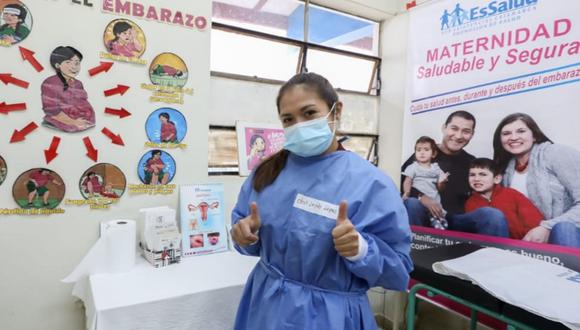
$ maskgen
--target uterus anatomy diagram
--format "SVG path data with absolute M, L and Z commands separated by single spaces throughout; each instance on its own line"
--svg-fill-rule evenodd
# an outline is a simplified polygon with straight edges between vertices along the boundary
M 208 211 L 211 209 L 217 209 L 219 206 L 219 202 L 212 202 L 211 204 L 204 201 L 205 202 L 201 202 L 196 205 L 192 204 L 188 204 L 187 209 L 193 214 L 194 214 L 198 211 L 200 212 L 201 218 L 203 222 L 207 221 L 208 217 Z

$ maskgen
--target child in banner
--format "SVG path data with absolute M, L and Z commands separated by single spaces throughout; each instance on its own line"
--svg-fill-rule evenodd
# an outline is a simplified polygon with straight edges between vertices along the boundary
M 25 8 L 18 4 L 7 4 L 2 11 L 2 19 L 4 24 L 0 26 L 0 42 L 10 44 L 14 44 L 19 42 L 26 38 L 30 32 L 29 28 L 24 23 L 27 16 L 27 12 Z
M 130 23 L 123 21 L 118 21 L 113 27 L 113 33 L 115 38 L 109 42 L 108 47 L 109 52 L 113 55 L 123 56 L 128 57 L 137 57 L 143 48 L 137 39 L 137 33 Z
M 66 132 L 79 132 L 95 126 L 95 113 L 91 105 L 88 100 L 88 96 L 81 82 L 75 78 L 80 71 L 80 64 L 83 58 L 82 54 L 74 48 L 69 46 L 59 46 L 52 53 L 50 59 L 51 66 L 56 70 L 57 74 L 48 78 L 42 83 L 41 89 L 43 109 L 45 113 L 43 124 L 50 127 Z
M 442 170 L 436 162 L 432 162 L 437 155 L 437 147 L 434 140 L 426 136 L 422 136 L 415 142 L 415 161 L 406 168 L 403 173 L 405 177 L 403 184 L 403 199 L 407 199 L 410 195 L 412 187 L 416 189 L 423 194 L 441 204 L 441 199 L 439 191 L 443 190 L 445 182 L 448 180 L 449 173 Z M 443 229 L 447 229 L 448 224 L 445 218 L 446 213 L 443 209 L 443 216 L 439 218 L 434 216 L 430 220 L 432 228 Z
M 465 205 L 466 212 L 470 212 L 482 207 L 493 207 L 499 209 L 505 215 L 508 225 L 510 238 L 521 239 L 532 229 L 538 226 L 544 217 L 540 211 L 522 194 L 516 190 L 508 187 L 504 187 L 500 185 L 502 176 L 493 160 L 486 158 L 477 158 L 471 162 L 469 173 L 469 184 L 473 191 Z

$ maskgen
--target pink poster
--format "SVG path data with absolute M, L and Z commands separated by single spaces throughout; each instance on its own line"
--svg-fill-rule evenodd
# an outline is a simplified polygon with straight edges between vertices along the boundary
M 284 144 L 284 132 L 282 128 L 277 125 L 269 124 L 254 124 L 238 122 L 237 126 L 238 138 L 238 147 L 240 170 L 240 175 L 247 175 L 262 162 L 266 158 L 282 149 Z

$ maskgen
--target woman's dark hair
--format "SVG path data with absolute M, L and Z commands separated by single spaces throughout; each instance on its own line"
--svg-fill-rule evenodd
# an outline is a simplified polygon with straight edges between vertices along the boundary
M 109 51 L 112 51 L 113 44 L 118 41 L 119 37 L 119 33 L 120 34 L 132 28 L 132 27 L 128 22 L 124 21 L 120 21 L 120 22 L 115 23 L 113 27 L 113 33 L 115 37 L 115 38 L 108 43 L 108 47 Z
M 88 173 L 87 172 L 87 177 L 90 177 L 91 175 L 95 175 L 96 173 L 92 171 Z
M 295 75 L 280 88 L 276 101 L 278 112 L 280 112 L 280 106 L 281 98 L 292 88 L 299 85 L 305 89 L 313 91 L 326 103 L 329 109 L 338 101 L 338 95 L 328 80 L 322 76 L 315 73 L 310 72 L 308 73 L 300 73 Z M 277 177 L 283 169 L 286 163 L 290 151 L 283 149 L 265 159 L 256 169 L 253 180 L 253 187 L 255 191 L 259 192 L 274 182 Z
M 64 86 L 63 90 L 67 90 L 69 86 L 65 78 L 61 72 L 56 66 L 56 64 L 60 64 L 65 61 L 71 59 L 76 55 L 82 62 L 83 56 L 77 49 L 70 46 L 59 46 L 52 51 L 50 58 L 50 62 L 51 66 L 55 69 L 59 78 Z
M 167 119 L 167 122 L 174 126 L 175 126 L 175 123 L 170 120 L 170 116 L 169 113 L 165 112 L 163 112 L 159 114 L 159 117 L 163 117 Z
M 17 23 L 16 27 L 15 28 L 15 33 L 17 37 L 22 38 L 23 36 L 19 34 L 19 28 L 24 22 L 27 16 L 27 12 L 25 8 L 21 5 L 17 4 L 9 4 L 5 6 L 4 5 L 3 9 L 7 8 L 11 8 L 16 9 L 20 11 L 20 13 L 18 17 L 21 21 Z M 4 28 L 8 26 L 7 22 L 5 25 L 0 26 L 0 28 Z
M 437 155 L 438 151 L 437 145 L 435 141 L 431 138 L 427 136 L 422 136 L 418 138 L 415 144 L 415 148 L 416 150 L 416 146 L 421 143 L 426 144 L 424 143 L 429 144 L 433 152 L 432 157 L 433 158 Z
M 548 142 L 553 143 L 542 131 L 532 117 L 524 113 L 514 113 L 507 116 L 501 120 L 496 129 L 493 136 L 494 160 L 498 164 L 499 173 L 504 173 L 508 163 L 513 156 L 503 148 L 501 140 L 501 130 L 507 125 L 519 120 L 525 123 L 527 127 L 531 130 L 534 139 L 534 143 L 538 143 Z
M 157 150 L 152 150 L 151 153 L 151 158 L 152 158 L 156 155 L 158 154 L 161 155 L 161 150 L 155 149 Z

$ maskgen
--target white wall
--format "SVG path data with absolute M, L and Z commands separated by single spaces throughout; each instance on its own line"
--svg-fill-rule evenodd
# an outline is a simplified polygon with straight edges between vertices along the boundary
M 403 126 L 403 116 L 406 85 L 407 42 L 408 30 L 408 14 L 401 14 L 385 22 L 382 28 L 381 39 L 382 51 L 381 55 L 382 59 L 381 74 L 382 85 L 380 103 L 381 101 L 379 124 L 379 167 L 391 176 L 398 185 L 399 183 L 401 160 L 401 153 Z

